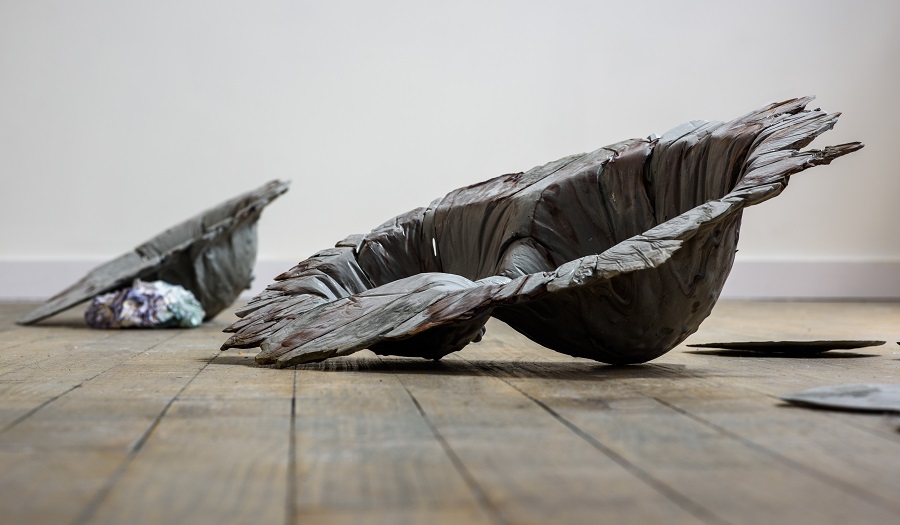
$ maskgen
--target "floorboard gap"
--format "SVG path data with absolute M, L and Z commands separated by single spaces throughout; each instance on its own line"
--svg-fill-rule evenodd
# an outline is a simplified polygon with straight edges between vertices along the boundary
M 286 512 L 285 521 L 286 525 L 296 525 L 296 499 L 298 482 L 297 477 L 296 448 L 297 379 L 298 378 L 297 367 L 294 365 L 291 406 L 288 453 Z
M 731 525 L 730 523 L 674 489 L 648 472 L 632 463 L 561 415 L 549 406 L 521 389 L 504 378 L 494 375 L 498 379 L 517 391 L 545 411 L 565 427 L 616 463 L 687 512 L 705 523 L 713 525 Z
M 213 355 L 205 363 L 179 390 L 169 401 L 145 431 L 130 448 L 127 456 L 103 486 L 85 507 L 72 523 L 76 525 L 83 525 L 89 522 L 106 499 L 118 480 L 124 473 L 130 463 L 134 460 L 174 403 L 184 391 L 209 365 L 217 356 Z M 150 350 L 163 342 L 146 349 Z
M 509 521 L 487 496 L 484 490 L 477 481 L 431 420 L 415 396 L 408 388 L 399 375 L 393 374 L 413 403 L 416 409 L 428 427 L 432 434 L 439 443 L 458 472 L 472 492 L 473 496 L 477 502 L 492 520 L 501 525 L 509 525 Z
M 120 362 L 115 363 L 73 386 L 61 393 L 46 400 L 26 413 L 10 422 L 0 430 L 0 435 L 10 430 L 19 424 L 25 421 L 44 408 L 64 396 L 81 387 L 86 383 L 96 378 L 115 367 L 125 363 L 161 344 L 168 342 L 175 338 L 177 334 L 165 340 L 158 342 L 144 350 L 135 354 Z
M 875 494 L 870 493 L 853 484 L 849 483 L 797 461 L 774 450 L 759 444 L 673 404 L 653 396 L 654 401 L 690 419 L 711 429 L 724 437 L 738 442 L 747 447 L 770 457 L 798 472 L 851 494 L 863 500 L 891 511 L 897 511 L 896 507 Z

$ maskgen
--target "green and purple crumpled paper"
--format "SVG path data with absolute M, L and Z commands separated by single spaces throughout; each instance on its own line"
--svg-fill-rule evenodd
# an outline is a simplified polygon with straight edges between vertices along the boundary
M 145 282 L 138 279 L 134 281 L 131 287 L 101 295 L 94 298 L 85 313 L 85 320 L 88 325 L 95 328 L 159 328 L 178 327 L 187 328 L 200 326 L 205 314 L 202 306 L 192 293 L 181 286 L 159 281 Z

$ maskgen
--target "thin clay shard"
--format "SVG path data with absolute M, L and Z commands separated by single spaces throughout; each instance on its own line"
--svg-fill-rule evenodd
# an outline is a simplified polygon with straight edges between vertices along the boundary
M 747 351 L 763 354 L 776 354 L 788 356 L 797 356 L 812 355 L 833 350 L 846 350 L 885 345 L 885 341 L 865 340 L 809 340 L 807 341 L 758 341 L 736 342 L 718 342 L 695 344 L 689 344 L 688 347 L 697 348 L 710 348 Z
M 804 109 L 810 97 L 770 105 L 726 123 L 694 121 L 648 139 L 633 139 L 452 191 L 440 199 L 388 221 L 364 236 L 353 236 L 297 265 L 236 313 L 241 319 L 226 330 L 233 333 L 222 348 L 261 346 L 258 362 L 286 366 L 343 355 L 368 347 L 378 354 L 438 358 L 479 339 L 490 315 L 499 318 L 534 341 L 559 352 L 610 363 L 634 363 L 654 359 L 683 342 L 711 312 L 733 263 L 743 208 L 779 195 L 793 174 L 863 148 L 859 142 L 805 151 L 799 150 L 835 124 L 838 114 Z

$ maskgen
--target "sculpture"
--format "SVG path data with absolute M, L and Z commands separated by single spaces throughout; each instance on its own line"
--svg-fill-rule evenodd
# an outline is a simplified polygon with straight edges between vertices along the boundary
M 858 142 L 800 152 L 818 135 L 833 127 L 839 114 L 804 109 L 811 97 L 772 104 L 727 123 L 693 121 L 677 127 L 660 137 L 627 140 L 586 154 L 574 155 L 535 168 L 455 190 L 443 198 L 392 219 L 365 235 L 352 235 L 276 277 L 276 281 L 236 313 L 241 318 L 226 330 L 234 333 L 222 348 L 262 347 L 256 361 L 282 367 L 339 356 L 367 348 L 378 354 L 439 358 L 481 338 L 486 320 L 493 315 L 534 341 L 559 352 L 615 364 L 643 362 L 662 355 L 693 333 L 715 304 L 733 263 L 742 209 L 775 196 L 784 189 L 790 175 L 862 148 Z
M 257 248 L 256 224 L 265 206 L 288 190 L 289 183 L 276 180 L 224 202 L 166 230 L 133 250 L 92 270 L 86 276 L 19 319 L 18 324 L 32 324 L 101 294 L 129 286 L 136 279 L 151 281 L 159 280 L 182 286 L 192 292 L 206 313 L 204 320 L 208 320 L 234 302 L 242 291 L 248 288 L 252 280 Z

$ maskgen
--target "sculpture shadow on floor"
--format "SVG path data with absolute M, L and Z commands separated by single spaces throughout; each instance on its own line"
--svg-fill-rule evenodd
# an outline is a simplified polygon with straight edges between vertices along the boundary
M 296 365 L 297 372 L 307 371 L 343 373 L 356 372 L 393 375 L 471 376 L 491 376 L 503 378 L 536 378 L 560 380 L 587 380 L 598 381 L 614 379 L 653 378 L 677 379 L 702 377 L 706 375 L 702 370 L 693 369 L 689 371 L 685 365 L 648 363 L 629 365 L 612 365 L 596 362 L 582 361 L 476 359 L 468 359 L 464 356 L 451 357 L 438 361 L 409 358 L 366 356 L 355 356 L 331 358 L 321 362 Z M 255 362 L 253 354 L 236 355 L 228 351 L 215 358 L 211 364 L 220 365 L 241 365 L 256 368 L 264 368 Z
M 83 329 L 94 329 L 87 325 L 81 316 L 76 317 L 60 316 L 62 317 L 44 320 L 34 326 L 47 329 L 65 329 L 69 330 L 74 329 L 78 330 Z

